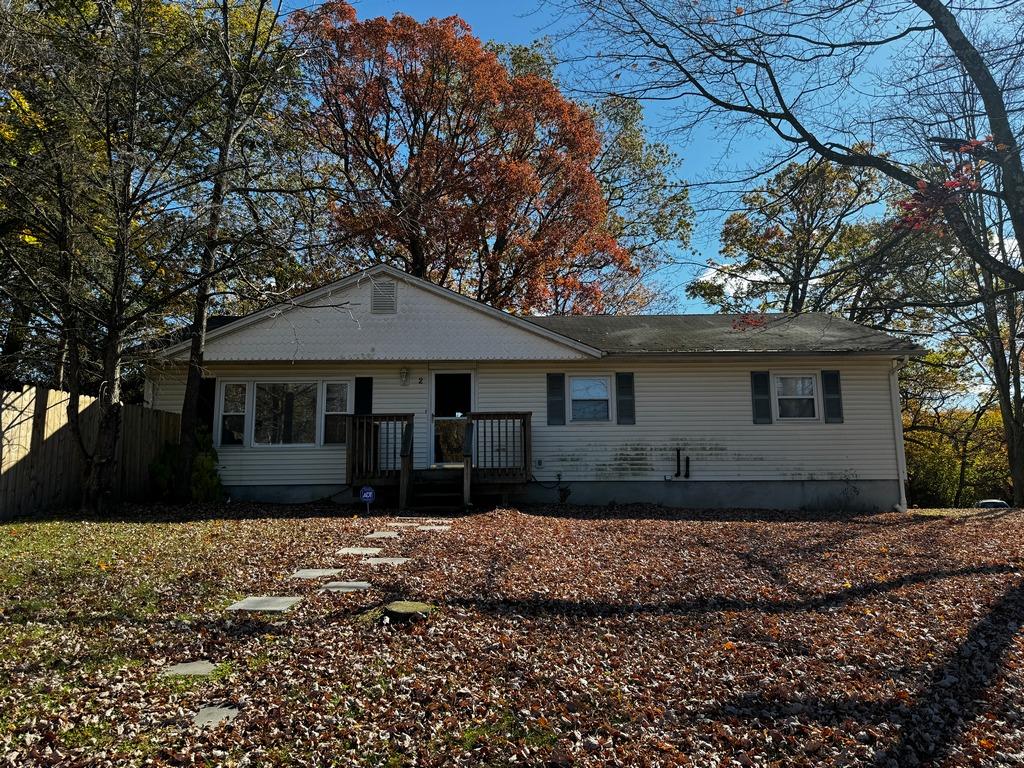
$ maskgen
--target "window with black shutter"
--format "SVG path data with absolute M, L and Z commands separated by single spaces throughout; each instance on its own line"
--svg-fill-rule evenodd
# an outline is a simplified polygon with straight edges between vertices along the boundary
M 636 423 L 635 414 L 635 398 L 634 373 L 615 373 L 616 397 L 616 419 L 618 424 L 632 425 Z
M 560 373 L 548 373 L 547 378 L 547 425 L 565 425 L 565 375 Z
M 354 392 L 353 413 L 359 415 L 371 414 L 373 411 L 373 377 L 356 377 L 354 381 Z
M 751 387 L 753 420 L 754 424 L 772 424 L 772 412 L 770 374 L 766 371 L 751 372 Z
M 839 370 L 821 371 L 824 419 L 825 423 L 840 423 L 844 421 L 840 374 Z

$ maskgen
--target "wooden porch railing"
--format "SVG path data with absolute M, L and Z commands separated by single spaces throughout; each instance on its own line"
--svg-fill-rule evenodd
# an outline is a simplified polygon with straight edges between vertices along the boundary
M 475 412 L 466 417 L 461 427 L 462 457 L 462 499 L 468 506 L 475 485 L 499 486 L 527 483 L 531 476 L 532 448 L 531 412 Z M 365 414 L 346 417 L 346 482 L 356 489 L 361 483 L 397 487 L 399 507 L 404 509 L 408 504 L 413 490 L 414 414 Z
M 413 414 L 363 414 L 348 416 L 346 428 L 346 481 L 350 486 L 362 483 L 397 484 L 401 486 L 404 478 L 406 488 L 412 473 Z
M 473 465 L 473 479 L 480 482 L 499 482 L 522 483 L 528 482 L 531 476 L 532 450 L 531 412 L 476 412 L 470 414 L 468 422 L 473 428 L 467 431 L 466 446 L 470 447 Z

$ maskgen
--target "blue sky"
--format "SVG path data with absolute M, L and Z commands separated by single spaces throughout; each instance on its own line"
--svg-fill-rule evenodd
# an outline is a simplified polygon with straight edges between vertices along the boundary
M 529 43 L 553 31 L 551 17 L 539 8 L 538 0 L 381 0 L 356 0 L 353 4 L 361 18 L 390 15 L 400 11 L 421 20 L 434 16 L 458 15 L 468 22 L 476 35 L 483 39 L 509 43 Z M 734 145 L 719 133 L 709 131 L 691 136 L 686 142 L 664 130 L 670 107 L 661 102 L 658 106 L 645 105 L 648 124 L 652 136 L 669 144 L 682 160 L 681 172 L 684 179 L 692 181 L 714 176 L 714 166 L 723 155 L 728 154 L 730 166 L 756 161 L 756 143 L 740 142 Z M 699 254 L 681 253 L 678 259 L 688 262 L 703 262 L 706 258 L 717 254 L 722 215 L 718 212 L 698 211 L 692 246 Z M 699 268 L 686 264 L 667 272 L 663 277 L 674 288 L 679 300 L 679 311 L 709 311 L 702 303 L 687 300 L 682 290 L 686 283 Z

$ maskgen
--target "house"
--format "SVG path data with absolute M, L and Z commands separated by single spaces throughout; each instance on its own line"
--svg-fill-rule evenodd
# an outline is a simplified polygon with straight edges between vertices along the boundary
M 524 501 L 590 503 L 649 502 L 688 507 L 904 509 L 905 466 L 896 376 L 902 363 L 923 350 L 910 343 L 841 319 L 820 314 L 739 316 L 721 315 L 516 317 L 381 264 L 253 315 L 212 321 L 207 339 L 204 408 L 213 433 L 223 483 L 234 498 L 271 501 L 345 497 L 365 485 L 396 494 L 404 504 L 497 495 Z M 145 398 L 156 409 L 181 411 L 187 343 L 166 348 L 148 374 Z

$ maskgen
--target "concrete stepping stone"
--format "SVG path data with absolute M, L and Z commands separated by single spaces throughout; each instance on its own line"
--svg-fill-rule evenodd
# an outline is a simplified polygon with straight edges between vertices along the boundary
M 392 565 L 394 566 L 401 565 L 409 561 L 410 558 L 396 557 L 371 557 L 363 560 L 362 562 L 369 565 Z
M 417 522 L 388 522 L 386 525 L 390 527 L 401 528 L 415 528 L 421 524 Z
M 432 605 L 416 601 L 407 601 L 401 600 L 392 602 L 386 605 L 383 610 L 385 615 L 393 621 L 408 621 L 426 618 L 435 609 Z
M 394 539 L 399 537 L 399 532 L 395 531 L 376 531 L 365 536 L 366 539 Z
M 352 555 L 373 556 L 378 555 L 383 551 L 381 548 L 369 547 L 346 547 L 337 551 L 337 554 L 342 555 Z
M 450 530 L 451 526 L 449 525 L 422 525 L 417 527 L 417 530 L 421 531 L 430 532 L 446 532 Z
M 239 713 L 238 709 L 234 707 L 226 705 L 212 705 L 201 708 L 193 717 L 193 724 L 199 728 L 214 727 L 221 724 L 230 722 L 236 718 Z
M 229 606 L 228 611 L 283 613 L 302 600 L 298 597 L 266 596 L 250 596 Z
M 291 574 L 289 578 L 294 579 L 317 579 L 325 577 L 332 577 L 336 576 L 340 573 L 340 569 L 300 569 Z
M 162 677 L 181 676 L 205 676 L 210 674 L 216 669 L 216 665 L 208 661 L 202 660 L 197 661 L 185 662 L 176 664 L 163 668 L 160 673 Z
M 330 582 L 323 585 L 322 591 L 338 593 L 348 593 L 370 589 L 371 586 L 369 582 L 361 581 L 336 581 Z

